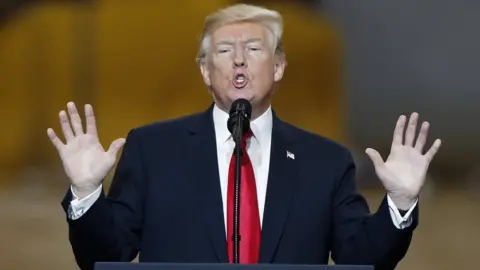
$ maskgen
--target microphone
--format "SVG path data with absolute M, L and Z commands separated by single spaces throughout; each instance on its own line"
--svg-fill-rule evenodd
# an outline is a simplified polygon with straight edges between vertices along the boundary
M 240 145 L 243 135 L 250 129 L 250 122 L 252 110 L 252 106 L 248 100 L 244 99 L 237 99 L 232 103 L 229 114 L 230 116 L 227 122 L 227 128 L 231 133 L 235 142 Z
M 232 237 L 233 245 L 233 264 L 239 264 L 240 260 L 240 242 L 241 238 L 240 233 L 240 204 L 241 174 L 242 138 L 249 129 L 252 110 L 252 105 L 245 99 L 236 99 L 233 103 L 229 112 L 230 116 L 227 122 L 227 129 L 230 131 L 235 142 L 235 147 L 234 151 L 235 157 L 235 173 L 234 196 L 233 219 L 233 233 Z

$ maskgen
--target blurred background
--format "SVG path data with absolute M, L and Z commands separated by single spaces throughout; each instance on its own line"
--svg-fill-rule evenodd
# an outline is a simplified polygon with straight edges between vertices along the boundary
M 314 0 L 252 0 L 243 2 L 263 5 L 282 12 L 285 22 L 285 43 L 288 65 L 282 86 L 273 104 L 280 117 L 299 126 L 334 139 L 348 146 L 354 154 L 358 168 L 358 184 L 375 212 L 384 193 L 363 150 L 368 146 L 378 149 L 385 158 L 388 154 L 394 125 L 399 115 L 415 111 L 431 123 L 430 143 L 437 137 L 443 140 L 442 148 L 430 167 L 427 186 L 423 191 L 420 222 L 408 254 L 397 269 L 476 269 L 480 238 L 480 142 L 479 108 L 480 94 L 480 37 L 478 33 L 480 2 L 472 0 L 448 1 L 421 0 L 384 1 Z M 59 131 L 58 114 L 72 99 L 81 109 L 86 102 L 94 106 L 102 142 L 107 146 L 112 140 L 126 135 L 131 128 L 154 121 L 176 117 L 206 109 L 212 103 L 194 60 L 204 18 L 208 13 L 236 1 L 232 0 L 98 0 L 82 1 L 0 0 L 0 119 L 2 126 L 0 145 L 0 239 L 3 247 L 0 256 L 0 269 L 77 269 L 68 240 L 65 218 L 60 202 L 68 186 L 57 154 L 46 135 L 48 126 Z

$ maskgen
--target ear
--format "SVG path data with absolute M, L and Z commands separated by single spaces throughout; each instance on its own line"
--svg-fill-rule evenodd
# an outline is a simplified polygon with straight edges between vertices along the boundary
M 211 85 L 209 73 L 208 66 L 205 59 L 199 63 L 200 70 L 204 81 L 204 82 L 207 86 L 208 87 L 212 86 Z
M 278 57 L 274 57 L 276 58 L 275 62 L 274 71 L 274 80 L 275 82 L 279 82 L 282 79 L 286 65 L 286 61 L 283 59 Z

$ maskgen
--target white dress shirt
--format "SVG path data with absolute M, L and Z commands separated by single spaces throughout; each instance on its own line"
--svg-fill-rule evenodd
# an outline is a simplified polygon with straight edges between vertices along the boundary
M 265 113 L 251 122 L 251 128 L 253 135 L 247 142 L 247 150 L 253 166 L 256 183 L 260 219 L 262 223 L 266 195 L 270 160 L 270 154 L 272 131 L 272 120 L 273 122 L 271 107 Z M 227 190 L 229 165 L 235 144 L 226 125 L 229 115 L 214 105 L 213 112 L 213 119 L 216 137 L 217 154 L 224 214 L 225 226 L 226 227 Z M 73 198 L 69 211 L 69 215 L 71 219 L 78 219 L 88 210 L 99 197 L 101 193 L 102 185 L 95 192 L 80 200 L 76 197 L 72 189 Z M 403 217 L 391 199 L 387 196 L 390 213 L 393 223 L 398 229 L 402 229 L 411 225 L 412 221 L 411 214 L 417 203 L 417 201 Z

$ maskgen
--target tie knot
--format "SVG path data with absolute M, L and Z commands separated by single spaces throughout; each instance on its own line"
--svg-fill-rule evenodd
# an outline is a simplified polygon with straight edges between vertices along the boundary
M 244 135 L 243 138 L 243 140 L 246 140 L 252 136 L 253 136 L 253 133 L 250 128 Z
M 242 141 L 242 149 L 243 147 L 245 150 L 246 147 L 247 138 L 248 140 L 252 135 L 253 137 L 253 133 L 250 128 L 243 136 Z

